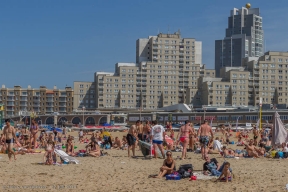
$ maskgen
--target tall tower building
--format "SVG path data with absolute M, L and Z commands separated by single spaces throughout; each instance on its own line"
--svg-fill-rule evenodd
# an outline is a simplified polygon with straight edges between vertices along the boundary
M 260 12 L 259 8 L 247 8 L 243 7 L 239 9 L 234 8 L 230 13 L 230 17 L 228 19 L 228 27 L 226 30 L 226 34 L 224 40 L 215 40 L 215 64 L 216 76 L 219 77 L 220 75 L 220 69 L 223 67 L 236 67 L 241 65 L 242 58 L 249 57 L 258 57 L 262 56 L 264 52 L 263 39 L 262 17 L 260 16 Z

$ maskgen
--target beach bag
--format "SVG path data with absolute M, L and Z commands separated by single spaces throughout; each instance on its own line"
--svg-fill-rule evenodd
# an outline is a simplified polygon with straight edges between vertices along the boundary
M 180 165 L 178 172 L 182 179 L 183 178 L 191 178 L 189 177 L 193 176 L 193 168 L 192 164 L 183 164 L 185 165 Z
M 166 175 L 166 180 L 180 180 L 181 178 L 180 174 L 177 172 L 173 172 L 172 174 Z

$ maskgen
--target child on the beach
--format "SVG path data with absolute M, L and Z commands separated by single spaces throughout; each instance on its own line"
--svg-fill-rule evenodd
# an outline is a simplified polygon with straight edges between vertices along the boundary
M 221 180 L 223 175 L 224 177 L 226 182 L 228 182 L 229 178 L 231 179 L 231 173 L 229 169 L 230 167 L 230 163 L 229 162 L 225 162 L 224 167 L 221 174 L 217 180 Z

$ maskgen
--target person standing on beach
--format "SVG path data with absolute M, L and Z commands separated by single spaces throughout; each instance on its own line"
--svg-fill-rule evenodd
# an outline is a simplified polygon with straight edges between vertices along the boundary
M 143 125 L 141 121 L 139 120 L 137 121 L 136 122 L 136 126 L 138 139 L 142 141 L 143 133 Z
M 187 155 L 187 147 L 189 143 L 189 133 L 192 133 L 193 131 L 190 125 L 190 123 L 187 119 L 187 121 L 185 121 L 185 125 L 181 126 L 180 129 L 180 140 L 183 145 L 183 148 L 181 160 L 185 159 L 185 158 Z
M 15 161 L 17 159 L 14 151 L 13 150 L 14 141 L 15 143 L 17 140 L 15 132 L 16 132 L 14 127 L 10 125 L 10 119 L 6 119 L 5 121 L 6 125 L 3 130 L 3 134 L 1 140 L 1 141 L 4 140 L 6 144 L 7 154 L 8 152 L 9 161 L 11 161 L 12 153 L 14 156 Z
M 156 147 L 158 147 L 162 155 L 164 159 L 165 157 L 165 155 L 163 147 L 163 141 L 165 141 L 165 130 L 163 126 L 157 124 L 157 121 L 152 121 L 152 125 L 153 125 L 151 132 L 151 138 L 154 150 L 154 156 L 155 160 L 157 158 Z
M 126 137 L 128 145 L 128 157 L 130 157 L 130 151 L 132 147 L 133 159 L 135 156 L 135 149 L 137 136 L 136 127 L 135 125 L 132 125 L 130 128 Z
M 150 126 L 149 121 L 146 121 L 146 123 L 144 127 L 143 128 L 143 132 L 142 139 L 143 141 L 147 141 L 149 138 L 150 131 L 151 129 L 151 124 Z
M 30 130 L 31 134 L 31 143 L 34 144 L 34 149 L 39 146 L 37 144 L 38 132 L 39 128 L 37 122 L 36 124 L 35 119 L 32 119 L 31 124 Z
M 253 134 L 254 144 L 256 147 L 258 142 L 257 141 L 259 135 L 259 131 L 257 129 L 255 125 L 253 125 Z
M 198 131 L 199 140 L 201 145 L 201 149 L 202 159 L 204 159 L 205 155 L 209 154 L 208 153 L 208 146 L 210 139 L 210 134 L 211 136 L 212 141 L 213 139 L 213 133 L 212 129 L 208 124 L 208 120 L 204 120 L 204 124 L 201 125 Z

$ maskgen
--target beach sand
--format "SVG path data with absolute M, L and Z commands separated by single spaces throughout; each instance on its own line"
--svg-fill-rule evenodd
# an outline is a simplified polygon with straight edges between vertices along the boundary
M 231 183 L 218 182 L 216 183 L 212 180 L 202 180 L 190 181 L 187 179 L 176 181 L 148 178 L 149 174 L 158 174 L 159 169 L 163 163 L 163 159 L 144 159 L 141 152 L 137 148 L 136 153 L 137 159 L 127 158 L 127 150 L 105 150 L 110 154 L 99 158 L 85 157 L 77 157 L 81 163 L 77 165 L 73 164 L 58 166 L 39 165 L 43 158 L 43 154 L 27 155 L 17 155 L 18 160 L 8 163 L 8 158 L 6 154 L 0 154 L 0 168 L 1 172 L 0 183 L 0 191 L 83 191 L 166 191 L 224 191 L 285 191 L 285 187 L 288 182 L 288 160 L 283 160 L 263 158 L 255 159 L 240 158 L 239 160 L 235 159 L 225 159 L 231 163 L 235 177 Z M 189 159 L 185 160 L 176 160 L 177 165 L 191 163 L 195 170 L 201 171 L 204 162 L 201 158 L 201 155 L 188 152 Z M 225 160 L 219 155 L 210 155 L 210 157 L 215 157 L 221 164 Z M 126 132 L 114 132 L 112 136 L 123 136 Z M 182 154 L 179 152 L 173 152 L 174 159 Z M 81 145 L 76 141 L 77 150 L 85 147 Z M 77 131 L 71 134 L 77 135 Z M 237 148 L 243 149 L 242 146 Z

